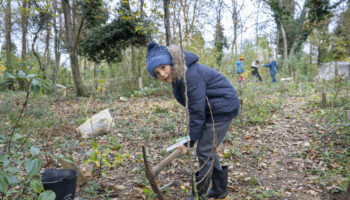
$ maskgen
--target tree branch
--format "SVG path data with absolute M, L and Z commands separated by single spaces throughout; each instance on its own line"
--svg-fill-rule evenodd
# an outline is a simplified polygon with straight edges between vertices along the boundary
M 73 48 L 73 52 L 75 52 L 77 47 L 79 43 L 79 37 L 84 23 L 85 19 L 86 16 L 91 7 L 91 6 L 94 1 L 95 0 L 90 0 L 89 5 L 82 17 L 80 23 L 79 22 L 78 33 L 77 31 L 75 42 Z

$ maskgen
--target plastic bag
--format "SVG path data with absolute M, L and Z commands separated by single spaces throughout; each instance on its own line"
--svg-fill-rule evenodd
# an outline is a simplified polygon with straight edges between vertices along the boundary
M 81 133 L 83 138 L 87 139 L 95 136 L 101 134 L 108 132 L 114 125 L 113 119 L 110 114 L 109 109 L 106 109 L 94 115 L 77 128 L 76 130 Z

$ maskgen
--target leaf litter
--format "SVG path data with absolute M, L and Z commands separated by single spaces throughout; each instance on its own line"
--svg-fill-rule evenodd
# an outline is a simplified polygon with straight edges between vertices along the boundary
M 325 192 L 325 188 L 319 185 L 316 180 L 317 176 L 307 173 L 310 169 L 326 167 L 318 158 L 314 145 L 317 141 L 309 135 L 310 129 L 315 129 L 315 125 L 305 112 L 306 98 L 289 97 L 284 104 L 282 114 L 273 117 L 269 124 L 263 125 L 249 124 L 244 127 L 232 125 L 225 140 L 218 149 L 218 154 L 224 164 L 229 166 L 228 188 L 231 199 L 273 199 L 324 200 L 337 199 Z M 154 97 L 152 98 L 132 98 L 125 101 L 118 101 L 105 106 L 95 103 L 91 108 L 92 114 L 108 106 L 117 125 L 109 134 L 96 137 L 95 141 L 102 146 L 110 143 L 109 138 L 114 138 L 122 145 L 117 148 L 111 149 L 112 154 L 107 155 L 112 159 L 117 154 L 130 156 L 123 159 L 119 165 L 110 167 L 104 166 L 104 175 L 99 178 L 97 183 L 101 186 L 95 199 L 102 199 L 107 196 L 113 199 L 141 199 L 152 198 L 151 188 L 144 174 L 144 166 L 142 158 L 141 146 L 145 144 L 150 162 L 154 165 L 166 157 L 165 148 L 171 145 L 175 138 L 183 136 L 186 129 L 183 108 L 172 99 L 161 99 Z M 181 184 L 180 188 L 166 188 L 166 196 L 170 199 L 186 199 L 191 190 L 190 182 L 192 170 L 188 168 L 193 160 L 183 156 L 176 160 L 160 173 L 157 182 L 160 187 L 177 179 Z M 73 135 L 78 145 L 71 151 L 78 152 L 72 155 L 76 164 L 81 170 L 85 177 L 89 178 L 94 177 L 91 170 L 91 165 L 84 164 L 85 152 L 90 150 L 91 146 L 88 141 L 83 139 L 77 135 Z M 63 116 L 74 117 L 79 109 L 78 102 L 70 102 L 61 106 L 51 105 L 53 110 L 60 108 Z M 86 192 L 86 187 L 78 187 L 76 196 L 84 198 L 90 198 Z M 316 128 L 320 131 L 327 131 L 320 125 L 316 124 Z M 329 167 L 338 168 L 336 163 Z M 192 158 L 195 152 L 191 150 Z

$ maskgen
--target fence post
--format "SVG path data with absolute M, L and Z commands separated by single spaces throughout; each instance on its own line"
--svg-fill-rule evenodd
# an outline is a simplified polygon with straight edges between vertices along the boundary
M 325 92 L 322 92 L 322 107 L 325 108 L 327 107 L 327 103 L 326 94 Z

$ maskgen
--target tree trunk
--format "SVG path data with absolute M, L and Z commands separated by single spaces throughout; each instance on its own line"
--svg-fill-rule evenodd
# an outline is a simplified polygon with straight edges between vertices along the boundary
M 188 14 L 189 4 L 188 6 L 187 1 L 183 2 L 185 1 L 180 1 L 181 5 L 181 10 L 182 8 L 184 23 L 185 25 L 184 29 L 185 33 L 184 36 L 184 40 L 186 43 L 187 44 L 189 36 L 189 18 Z
M 180 7 L 183 14 L 184 26 L 184 37 L 185 45 L 188 45 L 189 41 L 190 35 L 193 31 L 194 23 L 196 19 L 197 14 L 196 13 L 199 9 L 197 8 L 198 0 L 194 0 L 190 1 L 184 0 L 186 1 L 181 0 L 180 3 L 181 7 Z M 190 8 L 192 8 L 193 12 L 192 14 L 192 18 L 190 20 Z M 191 5 L 193 2 L 193 7 L 191 7 Z M 178 19 L 179 20 L 180 20 L 179 16 Z
M 45 62 L 44 67 L 48 68 L 50 65 L 50 41 L 51 29 L 50 22 L 48 22 L 48 24 L 46 28 L 46 32 L 45 45 Z M 44 73 L 43 76 L 44 79 L 46 79 L 46 73 Z
M 336 83 L 339 75 L 339 71 L 338 62 L 336 59 L 335 64 L 335 81 Z
M 176 12 L 171 13 L 173 14 L 173 18 L 172 22 L 173 26 L 173 36 L 175 39 L 177 30 L 176 27 L 177 27 L 176 24 L 176 19 L 175 21 L 176 17 Z
M 140 0 L 140 9 L 141 17 L 145 16 L 144 15 L 143 6 L 144 8 L 144 0 Z M 169 6 L 168 7 L 169 9 Z
M 322 101 L 321 102 L 323 108 L 326 108 L 327 106 L 327 100 L 326 93 L 322 92 L 321 97 Z
M 98 65 L 95 61 L 94 66 L 94 81 L 95 93 L 98 89 Z
M 237 55 L 237 35 L 238 19 L 237 2 L 234 0 L 232 0 L 233 9 L 232 12 L 233 28 L 234 36 L 232 42 L 232 51 L 235 50 L 235 54 Z
M 75 0 L 72 0 L 72 4 L 71 8 L 72 12 L 72 22 L 71 20 L 72 24 L 72 27 L 73 33 L 76 33 L 76 27 L 77 21 L 76 21 L 77 19 L 76 4 Z M 69 3 L 69 0 L 68 1 Z
M 136 60 L 135 51 L 135 47 L 131 45 L 131 65 L 132 73 L 134 76 L 137 70 L 136 69 L 135 58 Z
M 39 25 L 39 27 L 37 31 L 34 35 L 33 41 L 32 44 L 32 51 L 35 57 L 36 57 L 38 61 L 39 67 L 44 76 L 45 79 L 45 68 L 42 63 L 40 57 L 36 51 L 35 50 L 35 45 L 37 38 L 38 40 L 39 34 L 43 26 L 41 25 Z
M 54 37 L 54 48 L 55 60 L 55 64 L 53 68 L 52 76 L 52 80 L 53 84 L 55 84 L 56 78 L 56 72 L 59 68 L 60 64 L 60 57 L 61 55 L 59 50 L 60 42 L 60 35 L 59 31 L 57 27 L 56 15 L 57 11 L 57 0 L 53 0 L 53 9 L 54 15 L 53 19 Z M 61 21 L 61 12 L 59 12 L 58 16 L 59 18 L 60 30 L 62 30 Z
M 299 28 L 297 30 L 296 36 L 292 44 L 291 48 L 289 52 L 289 58 L 291 58 L 293 57 L 298 46 L 302 40 L 303 37 L 302 32 L 301 30 L 304 24 L 306 13 L 307 9 L 305 5 L 304 6 L 301 12 L 300 17 L 298 21 L 298 26 Z
M 12 25 L 11 19 L 12 17 L 11 4 L 11 0 L 6 0 L 5 20 L 5 38 L 6 56 L 6 67 L 8 72 L 12 73 L 11 61 L 12 43 L 11 39 Z
M 76 90 L 77 97 L 78 96 L 86 96 L 82 82 L 79 67 L 78 56 L 77 52 L 71 52 L 70 55 L 70 61 L 72 72 L 73 80 Z
M 278 59 L 279 51 L 279 47 L 280 33 L 278 28 L 277 31 L 277 35 L 276 42 L 275 57 L 276 62 Z
M 309 60 L 310 58 L 309 62 L 310 60 L 310 67 L 312 64 L 312 52 L 313 54 L 312 48 L 312 44 L 310 39 L 310 55 Z
M 69 4 L 69 0 L 62 0 L 62 9 L 64 14 L 65 26 L 65 32 L 66 46 L 70 56 L 70 62 L 72 71 L 73 79 L 76 90 L 77 97 L 78 96 L 86 96 L 83 85 L 80 73 L 79 66 L 77 48 L 76 40 L 78 40 L 79 36 L 79 34 L 75 35 L 73 31 L 73 27 L 71 15 L 71 9 Z M 72 20 L 75 21 L 75 19 Z
M 286 69 L 289 70 L 290 74 L 291 72 L 289 68 L 288 61 L 288 53 L 287 38 L 285 30 L 282 24 L 279 26 L 281 27 L 281 31 L 283 39 L 283 52 L 284 60 L 284 64 L 283 64 Z
M 259 26 L 258 28 L 259 24 L 259 19 L 260 5 L 260 1 L 256 2 L 258 3 L 258 10 L 256 14 L 256 52 L 258 56 L 259 46 Z
M 23 62 L 26 58 L 27 51 L 27 43 L 26 38 L 28 30 L 28 16 L 26 12 L 28 8 L 28 5 L 27 0 L 22 0 L 22 5 L 23 11 L 21 13 L 21 19 L 22 37 L 22 48 L 21 57 Z
M 170 20 L 169 17 L 170 19 L 169 8 L 169 0 L 163 0 L 164 14 L 164 22 L 166 34 L 166 45 L 168 46 L 172 43 L 171 40 L 170 24 Z

